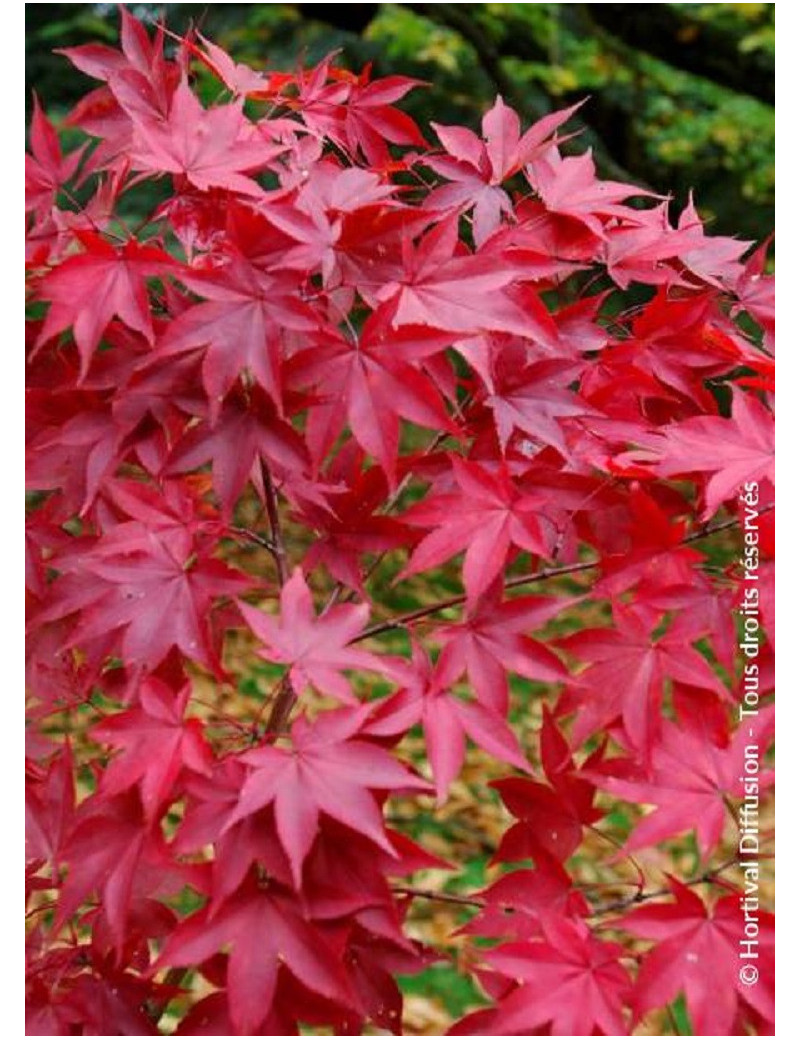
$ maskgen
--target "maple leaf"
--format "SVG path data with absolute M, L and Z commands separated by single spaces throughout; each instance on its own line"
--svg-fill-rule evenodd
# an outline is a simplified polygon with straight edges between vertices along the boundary
M 741 266 L 739 262 L 743 254 L 748 251 L 753 242 L 722 236 L 706 236 L 703 223 L 696 211 L 691 192 L 687 204 L 678 219 L 678 230 L 690 233 L 690 243 L 687 248 L 681 250 L 680 258 L 691 273 L 705 282 L 723 289 L 737 282 L 740 276 Z
M 196 34 L 204 49 L 192 47 L 193 51 L 200 59 L 234 95 L 250 97 L 262 95 L 269 90 L 270 78 L 258 73 L 248 65 L 235 62 L 223 49 L 204 37 L 198 30 Z
M 492 1027 L 477 1035 L 526 1035 L 547 1024 L 551 1034 L 565 1036 L 626 1035 L 628 1031 L 622 1009 L 631 997 L 632 981 L 619 959 L 626 951 L 619 945 L 597 940 L 583 922 L 548 918 L 541 921 L 545 938 L 540 941 L 509 943 L 485 953 L 485 960 L 500 974 L 520 981 L 519 985 L 499 1001 L 497 1008 L 489 1013 L 482 1024 Z M 456 1035 L 471 1034 L 473 1030 L 456 1027 Z M 460 1024 L 469 1025 L 469 1017 Z
M 631 851 L 647 847 L 689 830 L 696 832 L 701 855 L 707 859 L 721 841 L 728 812 L 726 798 L 741 799 L 743 793 L 741 776 L 746 746 L 757 746 L 763 755 L 768 749 L 769 736 L 774 723 L 773 708 L 763 707 L 755 724 L 742 723 L 730 743 L 722 747 L 715 745 L 702 730 L 665 721 L 660 739 L 653 747 L 649 766 L 646 771 L 630 768 L 628 763 L 610 760 L 587 773 L 598 786 L 629 801 L 653 805 L 657 807 L 637 823 L 624 845 Z M 765 769 L 762 778 L 764 790 L 769 786 L 770 776 Z
M 620 288 L 627 289 L 633 281 L 652 285 L 671 286 L 688 284 L 679 257 L 697 240 L 694 231 L 689 228 L 673 229 L 670 223 L 668 203 L 664 202 L 652 209 L 640 212 L 633 223 L 629 218 L 616 224 L 611 223 L 604 233 L 603 255 L 611 277 Z
M 211 868 L 210 899 L 209 907 L 212 911 L 220 906 L 241 886 L 253 864 L 268 872 L 271 878 L 283 885 L 292 885 L 291 867 L 276 830 L 272 808 L 268 807 L 230 825 L 230 819 L 237 806 L 249 769 L 236 757 L 230 756 L 214 761 L 209 777 L 195 772 L 187 775 L 185 783 L 186 798 L 184 814 L 171 847 L 176 856 L 195 855 L 207 846 L 213 845 L 215 853 Z
M 133 120 L 134 128 L 131 162 L 135 169 L 153 173 L 169 173 L 187 178 L 190 183 L 202 191 L 217 187 L 257 198 L 264 197 L 263 189 L 252 179 L 244 174 L 262 169 L 286 149 L 252 131 L 252 125 L 244 118 L 241 102 L 204 109 L 185 81 L 181 81 L 172 98 L 168 118 L 158 121 L 128 105 L 128 113 Z
M 403 271 L 396 280 L 383 285 L 376 293 L 376 299 L 391 306 L 392 321 L 395 326 L 420 325 L 457 332 L 475 332 L 481 330 L 496 330 L 525 335 L 531 331 L 531 322 L 522 309 L 501 290 L 521 276 L 515 268 L 497 263 L 494 257 L 457 253 L 458 227 L 456 220 L 447 219 L 426 234 L 415 249 L 406 237 L 403 241 Z
M 563 681 L 567 674 L 559 658 L 540 641 L 530 638 L 527 633 L 537 630 L 569 606 L 569 601 L 548 597 L 519 597 L 502 602 L 502 586 L 495 581 L 473 608 L 468 609 L 462 622 L 439 627 L 432 634 L 445 646 L 441 656 L 445 662 L 454 659 L 460 662 L 478 699 L 488 707 L 504 715 L 508 707 L 508 688 L 506 672 L 514 672 L 534 681 L 551 683 Z
M 402 76 L 389 76 L 370 82 L 371 64 L 366 65 L 359 75 L 328 67 L 331 58 L 326 58 L 299 87 L 300 106 L 305 122 L 323 131 L 344 147 L 355 152 L 360 149 L 370 164 L 379 166 L 391 160 L 387 142 L 399 145 L 425 145 L 424 139 L 414 121 L 405 113 L 394 107 L 393 102 L 399 100 L 422 81 Z M 331 84 L 324 83 L 329 76 L 335 81 Z
M 542 937 L 542 918 L 563 914 L 567 918 L 587 916 L 590 912 L 590 907 L 582 893 L 574 887 L 570 876 L 561 864 L 545 855 L 533 870 L 513 870 L 479 893 L 484 906 L 468 923 L 459 929 L 459 933 L 484 937 L 526 940 Z
M 708 474 L 704 489 L 705 507 L 700 519 L 708 520 L 724 502 L 738 493 L 743 484 L 764 479 L 774 483 L 774 418 L 765 406 L 754 396 L 733 390 L 732 415 L 729 419 L 718 416 L 697 416 L 669 426 L 662 430 L 663 446 L 657 449 L 660 456 L 657 466 L 659 475 L 672 476 L 699 473 Z
M 173 447 L 163 471 L 166 476 L 188 472 L 211 460 L 214 488 L 222 505 L 224 518 L 229 518 L 248 480 L 263 494 L 263 484 L 259 463 L 263 462 L 277 472 L 303 470 L 306 460 L 306 450 L 302 440 L 292 427 L 278 418 L 273 402 L 256 386 L 245 392 L 234 392 L 225 399 L 215 421 L 203 420 L 189 427 Z
M 362 631 L 369 616 L 369 604 L 334 606 L 318 617 L 315 613 L 312 595 L 299 566 L 283 587 L 280 596 L 280 615 L 277 619 L 245 603 L 239 604 L 245 619 L 256 635 L 266 645 L 258 652 L 264 659 L 289 665 L 288 677 L 296 694 L 301 695 L 310 685 L 345 702 L 354 702 L 349 682 L 340 674 L 343 669 L 365 669 L 392 676 L 393 662 L 350 646 Z
M 683 544 L 688 532 L 688 522 L 674 519 L 637 483 L 633 483 L 630 490 L 626 545 L 602 559 L 603 577 L 595 584 L 595 592 L 599 595 L 618 596 L 627 589 L 647 584 L 648 594 L 642 597 L 648 604 L 654 604 L 655 589 L 660 586 L 673 587 L 682 585 L 689 587 L 699 579 L 698 564 L 704 560 L 703 554 Z
M 496 854 L 498 860 L 516 860 L 532 857 L 543 868 L 552 861 L 565 862 L 579 846 L 583 838 L 584 827 L 590 827 L 603 816 L 603 812 L 593 806 L 596 789 L 590 771 L 593 765 L 601 761 L 604 752 L 602 746 L 588 758 L 580 770 L 576 767 L 568 746 L 546 708 L 540 735 L 540 755 L 549 786 L 523 778 L 516 777 L 493 781 L 491 786 L 497 789 L 508 809 L 519 821 L 504 834 Z
M 468 606 L 473 607 L 504 566 L 510 548 L 514 545 L 538 555 L 547 555 L 548 551 L 541 532 L 538 503 L 518 491 L 504 466 L 494 473 L 484 465 L 455 456 L 452 460 L 453 474 L 458 488 L 456 492 L 429 495 L 426 499 L 403 514 L 402 521 L 413 526 L 435 527 L 417 546 L 400 577 L 406 577 L 437 566 L 462 550 L 466 550 L 463 571 Z
M 242 787 L 239 802 L 228 822 L 228 828 L 274 801 L 277 831 L 290 862 L 296 887 L 301 887 L 303 865 L 318 832 L 320 813 L 325 813 L 366 837 L 391 855 L 396 853 L 386 834 L 382 817 L 372 791 L 377 790 L 427 790 L 427 783 L 412 774 L 386 751 L 357 736 L 371 710 L 370 705 L 359 709 L 342 709 L 324 714 L 313 723 L 299 716 L 291 729 L 292 750 L 267 746 L 242 754 L 241 761 L 254 768 Z
M 713 297 L 709 294 L 700 294 L 685 298 L 670 298 L 664 286 L 633 321 L 631 328 L 632 336 L 624 341 L 611 343 L 603 355 L 604 362 L 615 366 L 621 374 L 632 367 L 650 374 L 666 386 L 673 388 L 693 401 L 704 411 L 714 408 L 714 401 L 701 381 L 729 371 L 732 360 L 740 358 L 740 351 L 734 341 L 717 326 Z
M 465 701 L 450 693 L 463 670 L 463 664 L 455 656 L 442 654 L 434 665 L 421 648 L 414 643 L 412 664 L 398 675 L 404 686 L 398 693 L 380 702 L 367 730 L 379 736 L 402 733 L 418 722 L 422 723 L 428 755 L 435 784 L 438 804 L 442 804 L 452 783 L 459 773 L 463 762 L 467 737 L 494 756 L 529 773 L 530 766 L 503 714 L 479 701 Z
M 714 673 L 706 659 L 680 635 L 674 636 L 669 632 L 659 637 L 652 636 L 652 627 L 634 607 L 624 607 L 617 603 L 613 607 L 615 628 L 611 629 L 587 629 L 562 639 L 559 645 L 590 665 L 578 677 L 578 685 L 568 690 L 559 706 L 559 712 L 567 712 L 577 706 L 578 714 L 573 731 L 574 743 L 580 743 L 621 716 L 626 734 L 637 751 L 647 757 L 659 730 L 664 683 L 667 677 L 714 692 L 723 699 L 730 699 L 730 694 Z
M 169 325 L 157 348 L 157 360 L 203 349 L 202 380 L 210 401 L 212 422 L 216 418 L 221 403 L 242 371 L 247 370 L 272 398 L 278 408 L 282 408 L 279 339 L 283 327 L 306 333 L 317 327 L 306 305 L 296 297 L 294 278 L 266 274 L 242 260 L 235 259 L 218 270 L 207 273 L 182 274 L 180 279 L 207 299 L 178 315 Z
M 512 213 L 511 200 L 499 185 L 556 142 L 552 137 L 556 130 L 574 114 L 579 105 L 552 113 L 537 122 L 522 136 L 519 116 L 498 96 L 493 107 L 482 118 L 483 141 L 468 128 L 431 123 L 448 156 L 425 157 L 424 164 L 452 183 L 434 189 L 425 200 L 425 209 L 456 208 L 463 213 L 473 208 L 473 233 L 476 244 L 479 248 L 499 225 L 502 213 Z
M 74 763 L 70 744 L 66 741 L 46 769 L 36 768 L 31 764 L 26 766 L 25 811 L 25 847 L 26 863 L 50 863 L 55 879 L 62 843 L 72 825 L 75 809 Z
M 30 131 L 31 154 L 25 156 L 25 186 L 26 210 L 40 211 L 46 210 L 54 203 L 57 190 L 75 175 L 85 150 L 85 146 L 80 147 L 67 156 L 63 155 L 57 132 L 41 107 L 38 97 L 34 92 L 34 103 Z
M 254 1035 L 268 1014 L 274 1001 L 279 969 L 281 965 L 312 991 L 338 1003 L 352 1001 L 350 985 L 336 954 L 319 928 L 303 916 L 294 897 L 274 886 L 262 887 L 254 880 L 249 880 L 214 913 L 205 908 L 183 920 L 167 941 L 152 971 L 166 965 L 182 966 L 202 963 L 229 946 L 226 974 L 228 1007 L 231 1020 L 242 1035 Z
M 537 361 L 495 377 L 491 390 L 484 402 L 493 414 L 501 449 L 505 452 L 513 432 L 519 429 L 537 442 L 553 446 L 565 456 L 568 452 L 563 430 L 558 420 L 562 418 L 577 417 L 590 418 L 596 411 L 566 387 L 578 376 L 583 366 L 578 363 L 553 359 Z
M 548 211 L 570 217 L 582 223 L 591 231 L 601 236 L 604 232 L 604 218 L 617 216 L 631 220 L 634 210 L 620 206 L 620 202 L 634 195 L 654 196 L 652 192 L 621 182 L 599 180 L 596 176 L 595 165 L 590 150 L 581 155 L 562 158 L 554 148 L 543 156 L 534 160 L 525 171 L 532 186 L 542 200 Z
M 50 302 L 50 307 L 36 344 L 37 348 L 70 327 L 79 351 L 81 362 L 81 377 L 85 377 L 92 357 L 108 324 L 115 315 L 130 328 L 142 334 L 150 344 L 155 341 L 145 278 L 171 272 L 176 269 L 175 261 L 161 250 L 130 240 L 118 249 L 94 232 L 80 232 L 77 236 L 84 248 L 84 253 L 66 259 L 43 278 L 40 290 L 42 298 Z
M 360 566 L 361 555 L 365 553 L 379 553 L 408 543 L 413 537 L 411 530 L 396 518 L 379 514 L 388 496 L 388 483 L 384 472 L 378 467 L 362 469 L 358 452 L 340 451 L 336 458 L 336 469 L 329 475 L 343 481 L 332 486 L 322 503 L 302 503 L 301 519 L 314 530 L 317 536 L 305 558 L 304 569 L 307 573 L 320 563 L 324 564 L 335 579 L 365 595 Z
M 345 416 L 358 443 L 376 459 L 394 485 L 400 432 L 400 416 L 427 428 L 458 435 L 458 429 L 447 414 L 440 394 L 427 374 L 403 360 L 403 355 L 437 353 L 450 343 L 451 337 L 411 326 L 393 331 L 388 325 L 384 309 L 372 313 L 355 343 L 339 338 L 330 349 L 313 349 L 299 374 L 295 365 L 295 378 L 307 379 L 319 386 L 320 402 L 309 410 L 308 438 L 318 459 L 324 457 L 338 434 Z
M 731 1035 L 736 1033 L 737 1012 L 741 1005 L 753 1010 L 769 1024 L 774 1018 L 773 976 L 774 919 L 764 911 L 757 912 L 761 957 L 758 962 L 759 970 L 755 985 L 744 985 L 738 968 L 749 962 L 740 959 L 742 932 L 742 911 L 738 893 L 718 899 L 711 908 L 687 886 L 674 877 L 667 877 L 675 901 L 633 909 L 617 921 L 618 925 L 637 937 L 656 940 L 656 944 L 645 956 L 634 988 L 633 1007 L 636 1020 L 640 1020 L 651 1008 L 669 1005 L 683 991 L 693 1030 L 697 1035 Z
M 368 65 L 351 91 L 344 119 L 344 130 L 351 147 L 359 146 L 371 162 L 380 163 L 387 155 L 386 142 L 402 145 L 424 145 L 424 139 L 413 120 L 405 113 L 395 108 L 392 103 L 402 98 L 422 81 L 402 76 L 386 76 L 372 82 L 365 82 L 370 69 Z
M 221 677 L 222 673 L 209 616 L 214 598 L 239 594 L 253 584 L 245 575 L 212 558 L 209 553 L 182 524 L 158 533 L 135 520 L 118 525 L 95 545 L 91 553 L 72 562 L 62 558 L 60 565 L 65 572 L 52 603 L 36 618 L 38 623 L 82 612 L 67 642 L 71 647 L 124 628 L 118 639 L 120 656 L 135 669 L 153 670 L 174 646 Z
M 97 795 L 82 803 L 62 848 L 64 858 L 69 864 L 69 872 L 60 890 L 58 904 L 58 922 L 66 921 L 93 892 L 98 893 L 114 939 L 118 946 L 122 946 L 126 923 L 134 902 L 134 888 L 145 880 L 147 869 L 159 870 L 166 881 L 177 870 L 169 856 L 160 831 L 145 820 L 138 793 L 132 791 L 107 798 Z
M 743 308 L 757 321 L 764 331 L 763 349 L 774 354 L 775 316 L 775 276 L 766 274 L 767 256 L 770 239 L 768 239 L 750 255 L 738 276 L 735 287 L 738 303 L 732 310 L 734 317 Z
M 139 785 L 145 814 L 150 820 L 170 795 L 180 774 L 184 769 L 210 776 L 212 753 L 202 736 L 202 727 L 198 719 L 184 720 L 184 714 L 191 690 L 188 684 L 176 693 L 170 686 L 151 676 L 139 687 L 139 705 L 128 711 L 109 716 L 92 728 L 94 738 L 123 749 L 121 754 L 114 758 L 103 775 L 100 791 L 109 796 L 120 793 L 135 785 Z

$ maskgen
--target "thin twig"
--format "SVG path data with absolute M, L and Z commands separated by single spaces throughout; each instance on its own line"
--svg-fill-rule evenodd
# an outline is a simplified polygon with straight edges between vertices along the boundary
M 269 468 L 262 459 L 261 465 L 266 501 L 266 506 L 271 532 L 271 541 L 280 587 L 284 586 L 288 577 L 287 556 L 280 521 L 276 491 Z M 297 700 L 297 696 L 287 671 L 281 681 L 266 724 L 266 730 L 270 740 L 276 739 L 286 728 L 291 712 Z
M 459 895 L 430 889 L 404 885 L 395 885 L 392 890 L 398 894 L 481 909 L 489 905 L 489 901 L 477 894 Z M 648 891 L 637 890 L 633 895 L 604 903 L 596 904 L 589 915 L 590 919 L 612 913 L 617 913 L 644 902 L 673 894 L 668 886 Z M 713 870 L 708 871 L 683 883 L 689 887 L 693 887 L 703 884 L 725 884 L 718 880 L 718 876 L 737 863 L 737 858 L 732 858 Z M 492 903 L 504 912 L 515 913 L 520 906 L 509 903 Z
M 267 741 L 272 742 L 284 732 L 293 708 L 297 700 L 297 696 L 287 671 L 280 682 L 273 702 L 271 711 L 266 724 Z
M 267 512 L 271 531 L 271 551 L 274 557 L 278 574 L 279 584 L 283 587 L 288 576 L 286 551 L 281 529 L 276 492 L 269 468 L 262 458 L 261 467 L 265 491 Z
M 467 597 L 466 593 L 462 593 L 375 624 L 361 632 L 351 642 L 359 642 L 391 630 L 404 627 L 434 614 L 466 602 Z M 594 569 L 602 565 L 602 559 L 595 559 L 553 568 L 545 569 L 509 578 L 504 581 L 504 588 L 509 589 Z M 706 524 L 699 530 L 682 539 L 681 545 L 693 543 L 720 532 L 736 527 L 739 523 L 739 517 L 713 524 Z M 774 502 L 758 511 L 759 516 L 774 509 Z
M 149 1000 L 145 1003 L 144 1008 L 145 1013 L 155 1027 L 161 1018 L 172 997 L 160 1000 Z M 180 988 L 187 971 L 186 967 L 173 967 L 168 970 L 163 981 L 162 986 L 170 988 Z

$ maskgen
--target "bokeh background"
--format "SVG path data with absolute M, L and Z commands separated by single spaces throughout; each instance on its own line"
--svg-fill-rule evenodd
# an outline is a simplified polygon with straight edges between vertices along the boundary
M 341 51 L 341 63 L 356 71 L 371 61 L 375 75 L 402 73 L 427 81 L 431 86 L 414 92 L 403 105 L 420 121 L 479 123 L 481 114 L 499 92 L 528 119 L 588 97 L 579 117 L 586 128 L 574 148 L 592 144 L 602 176 L 633 181 L 673 195 L 681 207 L 692 189 L 701 215 L 712 222 L 710 231 L 761 240 L 773 230 L 775 4 L 760 3 L 672 4 L 293 4 L 182 4 L 128 4 L 136 16 L 153 21 L 162 18 L 173 31 L 183 33 L 192 23 L 238 58 L 260 68 L 284 69 L 314 63 L 335 49 Z M 90 41 L 116 42 L 118 17 L 115 4 L 26 4 L 28 105 L 34 88 L 53 118 L 63 114 L 93 84 L 52 50 Z

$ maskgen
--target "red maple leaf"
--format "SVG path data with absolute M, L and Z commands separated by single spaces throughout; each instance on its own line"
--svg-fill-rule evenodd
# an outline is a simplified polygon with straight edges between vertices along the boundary
M 191 690 L 188 683 L 177 693 L 167 684 L 151 676 L 138 689 L 139 704 L 128 711 L 111 715 L 93 727 L 92 732 L 96 739 L 122 749 L 121 753 L 113 759 L 104 773 L 100 789 L 106 797 L 117 794 L 139 785 L 144 812 L 151 819 L 167 798 L 174 795 L 174 786 L 181 772 L 185 770 L 210 776 L 213 755 L 203 736 L 202 727 L 198 719 L 185 719 L 184 715 Z
M 304 561 L 304 569 L 307 573 L 323 563 L 334 578 L 365 596 L 360 563 L 364 553 L 379 553 L 408 543 L 414 539 L 411 530 L 396 518 L 381 513 L 389 494 L 387 477 L 380 467 L 362 468 L 363 454 L 352 441 L 349 450 L 344 448 L 337 454 L 327 475 L 334 482 L 324 488 L 322 502 L 303 502 L 302 519 L 314 529 L 316 537 Z
M 558 644 L 590 666 L 579 674 L 578 685 L 568 690 L 559 705 L 559 711 L 567 712 L 576 707 L 579 713 L 573 730 L 573 740 L 579 743 L 621 717 L 626 735 L 639 753 L 648 756 L 658 732 L 665 679 L 670 678 L 714 692 L 720 697 L 729 699 L 730 695 L 703 655 L 681 636 L 673 636 L 669 631 L 658 637 L 652 635 L 653 626 L 645 617 L 645 612 L 616 603 L 613 608 L 615 627 L 607 629 L 586 629 L 564 639 Z
M 224 517 L 229 519 L 248 479 L 263 496 L 263 483 L 260 462 L 270 465 L 275 472 L 303 470 L 307 456 L 302 439 L 290 425 L 279 418 L 271 399 L 256 386 L 245 391 L 241 388 L 228 395 L 220 407 L 215 421 L 203 420 L 190 426 L 174 445 L 163 471 L 166 476 L 189 472 L 211 460 L 213 485 L 221 503 Z
M 622 201 L 634 195 L 654 196 L 652 192 L 621 182 L 599 180 L 596 175 L 595 164 L 590 151 L 577 156 L 561 157 L 555 148 L 532 162 L 526 171 L 529 181 L 549 212 L 569 217 L 580 222 L 597 235 L 604 234 L 604 218 L 620 217 L 630 221 L 639 215 L 631 209 L 620 205 Z
M 567 674 L 560 660 L 543 642 L 530 638 L 529 633 L 542 627 L 569 606 L 570 601 L 557 598 L 524 596 L 503 601 L 501 583 L 494 582 L 473 608 L 468 608 L 462 622 L 439 627 L 433 634 L 444 646 L 442 661 L 456 660 L 466 672 L 477 698 L 488 707 L 505 716 L 508 706 L 507 672 L 514 672 L 533 681 L 555 683 L 566 680 Z
M 519 820 L 504 834 L 496 854 L 496 860 L 514 861 L 531 857 L 542 867 L 552 861 L 565 862 L 580 845 L 585 827 L 591 826 L 603 817 L 603 812 L 593 806 L 596 788 L 589 771 L 594 764 L 601 761 L 604 751 L 602 746 L 588 758 L 580 770 L 576 766 L 567 745 L 549 711 L 545 709 L 540 738 L 541 760 L 549 786 L 523 778 L 514 777 L 493 781 L 491 786 L 497 789 L 508 809 Z
M 25 156 L 25 186 L 26 210 L 46 212 L 55 200 L 55 196 L 60 186 L 70 180 L 76 172 L 86 147 L 80 147 L 67 156 L 63 155 L 57 132 L 41 107 L 38 97 L 34 92 L 34 104 L 30 130 L 30 140 L 31 154 Z
M 458 1035 L 528 1035 L 546 1025 L 551 1035 L 572 1036 L 610 1035 L 617 1036 L 629 1034 L 622 1008 L 630 999 L 632 985 L 630 977 L 620 961 L 625 952 L 624 947 L 596 939 L 584 922 L 549 917 L 541 921 L 545 939 L 537 941 L 509 943 L 485 953 L 485 959 L 500 975 L 519 981 L 519 985 L 499 1001 L 496 1009 L 475 1015 L 476 1022 L 482 1029 L 469 1029 L 471 1016 L 459 1023 L 452 1032 Z
M 452 183 L 435 188 L 428 196 L 425 203 L 427 209 L 457 209 L 463 213 L 473 208 L 473 233 L 476 245 L 480 247 L 499 225 L 502 212 L 511 213 L 511 201 L 500 185 L 537 156 L 555 144 L 554 132 L 575 113 L 579 105 L 549 114 L 535 123 L 522 135 L 519 116 L 498 96 L 493 107 L 484 116 L 482 122 L 483 140 L 466 127 L 431 124 L 447 153 L 445 157 L 425 157 L 424 164 Z
M 628 760 L 609 760 L 588 772 L 597 786 L 631 802 L 652 805 L 656 808 L 636 824 L 624 847 L 632 851 L 647 847 L 689 830 L 696 832 L 701 855 L 707 859 L 721 841 L 729 809 L 726 800 L 743 798 L 742 772 L 746 746 L 756 746 L 763 756 L 768 749 L 769 735 L 774 723 L 773 709 L 765 706 L 760 710 L 757 721 L 742 721 L 732 740 L 723 747 L 718 747 L 696 723 L 692 729 L 665 720 L 660 738 L 652 750 L 648 769 L 632 768 Z M 764 769 L 761 779 L 764 791 L 769 787 L 770 774 Z
M 541 508 L 538 501 L 520 492 L 513 482 L 506 467 L 501 465 L 494 473 L 485 465 L 455 456 L 451 459 L 457 491 L 430 495 L 403 515 L 403 521 L 413 526 L 434 527 L 416 547 L 401 577 L 406 577 L 437 566 L 460 551 L 467 550 L 462 569 L 469 607 L 474 606 L 503 568 L 510 549 L 515 546 L 544 557 L 549 552 L 540 528 Z
M 635 1019 L 639 1020 L 652 1008 L 669 1005 L 680 993 L 684 993 L 694 1033 L 701 1036 L 740 1035 L 745 1031 L 736 1028 L 740 1010 L 751 1009 L 768 1023 L 774 1021 L 774 918 L 762 910 L 754 913 L 758 923 L 760 954 L 757 962 L 742 959 L 743 917 L 739 894 L 728 895 L 709 906 L 687 886 L 671 876 L 668 880 L 675 901 L 633 909 L 615 923 L 637 937 L 657 940 L 644 958 L 634 987 L 633 1004 Z M 755 984 L 745 985 L 739 971 L 746 964 L 758 964 Z
M 304 916 L 295 897 L 275 886 L 263 886 L 251 878 L 215 912 L 206 907 L 185 919 L 169 937 L 153 969 L 168 965 L 193 965 L 209 959 L 229 947 L 226 972 L 228 1006 L 231 1019 L 241 1035 L 254 1035 L 269 1013 L 274 1001 L 280 966 L 284 964 L 291 974 L 311 990 L 335 1002 L 347 1005 L 352 1002 L 351 987 L 334 950 L 326 940 L 324 933 Z
M 108 324 L 115 315 L 130 328 L 142 334 L 149 343 L 153 343 L 154 335 L 146 278 L 174 271 L 177 265 L 174 260 L 160 249 L 131 240 L 118 249 L 94 232 L 80 232 L 77 236 L 84 248 L 84 253 L 66 259 L 43 278 L 40 291 L 43 298 L 51 304 L 36 343 L 37 348 L 70 327 L 81 358 L 81 378 L 87 374 L 90 362 Z
M 173 94 L 167 118 L 158 121 L 149 114 L 128 105 L 128 113 L 134 122 L 134 135 L 130 160 L 135 169 L 152 173 L 165 173 L 186 177 L 191 184 L 204 191 L 214 188 L 222 188 L 249 196 L 262 197 L 264 192 L 257 182 L 244 174 L 263 169 L 286 148 L 264 137 L 244 116 L 241 101 L 205 109 L 183 80 Z
M 114 526 L 87 554 L 58 560 L 64 574 L 55 587 L 51 603 L 35 617 L 37 624 L 78 613 L 78 618 L 67 644 L 71 647 L 117 631 L 119 656 L 134 670 L 154 670 L 174 646 L 221 677 L 218 646 L 210 621 L 211 607 L 217 597 L 237 595 L 253 585 L 251 579 L 215 559 L 183 524 L 156 531 L 135 520 Z
M 460 771 L 464 758 L 467 737 L 494 756 L 529 773 L 530 767 L 514 733 L 507 723 L 503 714 L 479 701 L 467 701 L 452 694 L 452 688 L 463 671 L 463 664 L 455 657 L 441 654 L 435 665 L 420 647 L 414 643 L 412 665 L 398 674 L 404 685 L 398 693 L 380 702 L 368 731 L 379 736 L 399 734 L 418 722 L 422 723 L 439 805 L 445 801 L 450 787 Z
M 258 651 L 264 659 L 289 665 L 288 677 L 296 694 L 300 695 L 310 685 L 345 702 L 351 702 L 355 699 L 349 683 L 341 673 L 345 669 L 363 669 L 392 675 L 394 666 L 392 659 L 379 657 L 349 645 L 360 635 L 369 616 L 368 604 L 334 606 L 317 618 L 311 593 L 300 568 L 295 568 L 293 575 L 282 588 L 280 595 L 280 614 L 277 619 L 245 603 L 239 603 L 243 615 L 257 637 L 266 645 Z
M 482 330 L 495 330 L 527 335 L 531 330 L 530 320 L 522 309 L 502 290 L 518 278 L 517 268 L 497 263 L 493 256 L 474 255 L 458 250 L 458 220 L 448 219 L 426 233 L 415 249 L 407 237 L 403 239 L 403 272 L 398 274 L 397 280 L 383 285 L 376 294 L 377 299 L 391 307 L 392 322 L 395 326 L 426 325 L 436 329 L 470 333 Z
M 154 361 L 193 351 L 203 351 L 202 380 L 210 401 L 212 420 L 216 418 L 221 403 L 240 374 L 246 370 L 270 395 L 278 408 L 282 407 L 279 339 L 282 328 L 287 328 L 302 332 L 312 331 L 318 327 L 308 308 L 297 296 L 295 278 L 268 274 L 238 258 L 217 270 L 205 273 L 183 273 L 180 280 L 207 299 L 185 310 L 172 321 L 158 345 Z
M 357 736 L 372 708 L 366 705 L 359 709 L 343 709 L 325 714 L 312 723 L 300 716 L 291 730 L 292 750 L 268 745 L 245 753 L 240 760 L 254 768 L 242 787 L 239 801 L 227 824 L 228 828 L 267 805 L 274 803 L 277 832 L 289 859 L 295 884 L 300 889 L 303 864 L 318 833 L 320 813 L 325 813 L 366 837 L 392 856 L 396 853 L 386 834 L 381 814 L 372 791 L 378 790 L 427 790 L 427 783 L 412 774 L 386 751 Z
M 708 520 L 724 501 L 738 494 L 742 485 L 752 481 L 767 480 L 774 483 L 774 417 L 755 396 L 734 390 L 731 417 L 713 416 L 698 416 L 671 425 L 662 430 L 663 446 L 657 449 L 660 456 L 657 467 L 659 475 L 670 477 L 698 473 L 707 474 L 704 490 L 705 508 L 700 519 Z
M 310 408 L 307 437 L 317 459 L 323 459 L 333 445 L 346 419 L 355 438 L 363 449 L 374 457 L 394 485 L 400 436 L 400 417 L 424 427 L 457 435 L 459 431 L 448 415 L 436 386 L 425 371 L 405 360 L 440 353 L 453 338 L 431 329 L 408 326 L 394 331 L 387 323 L 385 307 L 370 315 L 356 341 L 338 338 L 330 344 L 322 343 L 294 362 L 294 378 L 318 387 L 319 402 Z

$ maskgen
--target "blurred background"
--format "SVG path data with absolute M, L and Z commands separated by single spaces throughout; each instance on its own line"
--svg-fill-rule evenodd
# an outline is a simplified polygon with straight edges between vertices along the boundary
M 152 22 L 161 18 L 177 33 L 193 24 L 236 57 L 258 68 L 291 69 L 299 62 L 309 66 L 335 49 L 341 52 L 340 63 L 355 70 L 372 61 L 375 75 L 400 73 L 426 80 L 430 87 L 413 92 L 403 105 L 423 126 L 430 120 L 476 125 L 498 92 L 528 120 L 588 96 L 579 117 L 586 129 L 573 147 L 593 146 L 601 176 L 632 181 L 675 196 L 680 207 L 693 189 L 701 216 L 714 222 L 709 230 L 763 240 L 772 230 L 774 218 L 774 3 L 627 4 L 593 3 L 547 4 L 178 4 L 128 4 L 136 16 Z M 118 17 L 115 4 L 26 4 L 27 104 L 35 88 L 52 117 L 62 115 L 93 84 L 52 49 L 92 41 L 116 42 Z

